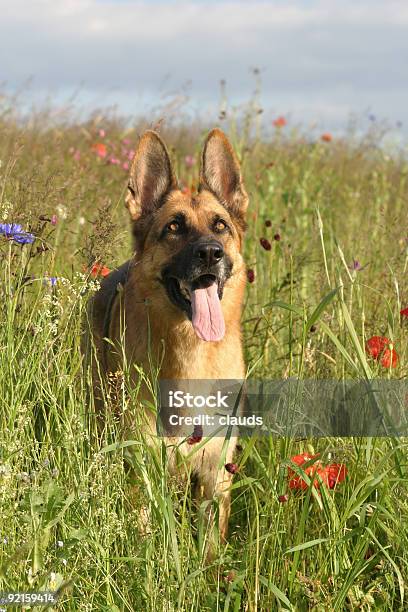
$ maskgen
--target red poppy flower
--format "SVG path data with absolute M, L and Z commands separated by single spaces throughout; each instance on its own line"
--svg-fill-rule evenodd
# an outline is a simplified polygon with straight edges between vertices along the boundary
M 404 309 L 403 308 L 400 312 L 400 316 L 403 318 L 407 318 L 408 320 L 408 307 Z
M 390 349 L 386 348 L 382 356 L 381 363 L 381 364 L 384 368 L 388 368 L 389 369 L 390 367 L 395 368 L 397 364 L 398 360 L 398 355 L 395 349 Z
M 99 276 L 105 277 L 110 274 L 111 270 L 105 266 L 101 264 L 95 264 L 90 268 L 90 273 L 93 277 L 97 278 Z
M 238 472 L 239 470 L 238 465 L 235 463 L 227 463 L 226 465 L 225 463 L 225 468 L 229 473 L 234 474 Z
M 340 464 L 330 464 L 324 467 L 320 460 L 316 460 L 313 464 L 304 469 L 305 474 L 310 478 L 314 487 L 318 488 L 321 482 L 331 490 L 340 482 L 344 481 L 347 473 L 346 465 Z M 288 470 L 289 484 L 289 488 L 293 490 L 305 490 L 309 487 L 303 477 L 297 474 L 289 466 Z M 292 462 L 301 467 L 306 463 L 314 459 L 317 459 L 318 455 L 303 454 L 291 458 Z
M 381 365 L 386 368 L 392 367 L 396 367 L 398 359 L 398 355 L 394 348 L 392 348 L 392 343 L 388 338 L 379 336 L 373 336 L 367 341 L 366 346 L 366 350 L 369 355 L 374 359 L 379 360 L 381 359 Z
M 283 494 L 278 496 L 278 501 L 281 503 L 285 503 L 287 502 L 289 498 L 287 494 Z
M 98 156 L 103 158 L 106 157 L 107 153 L 107 146 L 103 143 L 97 142 L 92 145 L 92 149 Z
M 327 132 L 321 135 L 321 140 L 324 142 L 331 142 L 333 138 L 331 134 Z
M 344 481 L 347 473 L 347 467 L 343 464 L 331 464 L 326 467 L 324 472 L 328 487 L 331 489 L 335 488 L 336 485 L 341 482 Z
M 260 243 L 263 248 L 268 251 L 271 250 L 272 247 L 270 242 L 268 239 L 264 238 L 260 238 Z
M 279 116 L 273 121 L 273 125 L 278 128 L 280 128 L 286 126 L 287 122 L 287 121 L 284 116 Z
M 366 346 L 367 351 L 374 359 L 378 359 L 385 348 L 390 344 L 390 340 L 388 338 L 379 336 L 373 336 L 367 341 Z

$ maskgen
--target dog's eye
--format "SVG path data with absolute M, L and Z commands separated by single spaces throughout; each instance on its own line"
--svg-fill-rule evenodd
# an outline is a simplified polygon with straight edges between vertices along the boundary
M 180 223 L 179 223 L 176 221 L 171 221 L 167 226 L 167 230 L 172 233 L 177 233 L 180 229 Z
M 227 226 L 226 222 L 221 219 L 220 219 L 218 220 L 217 220 L 214 227 L 215 231 L 220 232 L 220 233 L 226 230 L 228 226 Z

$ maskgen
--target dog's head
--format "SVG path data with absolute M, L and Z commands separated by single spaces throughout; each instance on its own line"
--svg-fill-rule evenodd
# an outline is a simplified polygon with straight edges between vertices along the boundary
M 136 242 L 136 250 L 143 266 L 143 281 L 150 286 L 151 293 L 171 303 L 174 317 L 189 318 L 198 337 L 209 342 L 219 340 L 224 336 L 225 328 L 223 308 L 221 302 L 240 274 L 240 285 L 244 269 L 241 252 L 248 198 L 243 185 L 238 160 L 229 141 L 221 130 L 213 129 L 208 136 L 202 152 L 199 189 L 196 195 L 182 193 L 178 187 L 166 146 L 154 131 L 147 131 L 140 140 L 131 168 L 126 203 L 133 221 L 133 230 Z

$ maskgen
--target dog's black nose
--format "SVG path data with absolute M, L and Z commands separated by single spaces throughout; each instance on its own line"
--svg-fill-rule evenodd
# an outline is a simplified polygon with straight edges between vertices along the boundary
M 198 243 L 194 246 L 193 252 L 193 256 L 195 260 L 210 267 L 218 263 L 222 259 L 224 255 L 224 251 L 222 246 L 219 242 L 215 241 L 210 242 Z

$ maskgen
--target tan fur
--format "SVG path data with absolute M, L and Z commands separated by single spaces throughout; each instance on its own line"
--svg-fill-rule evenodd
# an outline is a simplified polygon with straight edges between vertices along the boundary
M 245 371 L 241 338 L 240 321 L 246 274 L 241 252 L 247 197 L 243 186 L 237 159 L 229 142 L 221 131 L 213 130 L 208 137 L 203 152 L 199 193 L 192 198 L 178 190 L 165 147 L 156 134 L 148 131 L 141 139 L 132 165 L 127 203 L 134 224 L 135 251 L 123 291 L 117 293 L 110 313 L 109 338 L 117 348 L 124 339 L 127 363 L 140 365 L 149 375 L 152 360 L 155 365 L 161 363 L 160 377 L 164 379 L 244 379 Z M 226 283 L 221 304 L 226 328 L 225 338 L 217 342 L 206 342 L 198 338 L 191 323 L 183 312 L 170 301 L 160 280 L 160 270 L 182 246 L 179 241 L 159 240 L 161 229 L 174 213 L 184 212 L 189 224 L 199 234 L 208 234 L 209 220 L 217 213 L 229 223 L 232 233 L 219 238 L 233 265 L 232 275 Z M 230 506 L 231 474 L 222 467 L 218 469 L 224 439 L 213 438 L 191 457 L 191 471 L 197 475 L 196 496 L 209 500 L 215 495 L 220 497 L 220 531 L 222 540 L 226 539 Z M 122 368 L 120 349 L 115 350 L 103 338 L 107 304 L 105 295 L 99 291 L 90 304 L 91 329 L 99 366 L 93 361 L 93 377 L 96 396 L 100 390 L 99 367 L 104 375 Z M 225 462 L 232 462 L 236 441 L 233 437 L 230 441 Z M 169 468 L 173 473 L 178 470 L 174 456 L 169 453 Z M 179 450 L 183 454 L 191 453 L 192 447 L 182 443 Z M 138 372 L 133 368 L 135 383 Z

